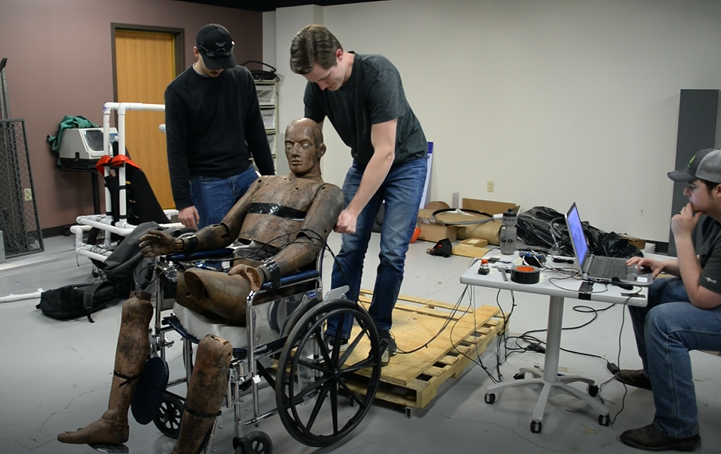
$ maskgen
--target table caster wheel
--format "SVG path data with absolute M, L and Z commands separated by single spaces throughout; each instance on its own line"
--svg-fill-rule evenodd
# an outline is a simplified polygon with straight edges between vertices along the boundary
M 539 421 L 532 421 L 531 424 L 530 428 L 532 433 L 541 433 L 542 429 L 542 423 Z
M 592 397 L 594 397 L 598 396 L 599 392 L 599 387 L 596 385 L 589 385 L 587 389 L 588 394 Z
M 609 426 L 610 424 L 610 416 L 608 415 L 599 415 L 599 416 L 598 420 L 600 425 L 605 426 Z
M 491 394 L 487 393 L 485 395 L 485 402 L 488 404 L 492 404 L 494 403 L 496 399 L 496 395 L 492 393 Z

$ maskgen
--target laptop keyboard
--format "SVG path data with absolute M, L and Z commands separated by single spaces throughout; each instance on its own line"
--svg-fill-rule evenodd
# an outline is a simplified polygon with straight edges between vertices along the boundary
M 617 277 L 620 279 L 625 279 L 628 272 L 628 267 L 625 262 L 625 259 L 621 259 L 601 256 L 594 256 L 592 260 L 587 275 L 598 278 L 612 279 L 613 277 Z

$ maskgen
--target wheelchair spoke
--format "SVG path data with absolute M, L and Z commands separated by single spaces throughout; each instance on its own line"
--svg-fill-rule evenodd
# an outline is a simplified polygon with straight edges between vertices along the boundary
M 341 299 L 321 302 L 307 311 L 289 333 L 285 347 L 279 359 L 276 400 L 281 420 L 291 436 L 308 446 L 317 447 L 328 446 L 341 440 L 360 423 L 369 410 L 380 382 L 380 370 L 379 341 L 374 329 L 372 320 L 364 309 L 351 301 Z M 355 326 L 360 328 L 349 340 L 347 349 L 340 351 L 341 337 L 330 338 L 327 345 L 324 333 L 328 320 L 332 318 L 338 319 L 351 318 Z M 361 390 L 352 391 L 346 380 L 356 380 L 350 375 L 362 369 L 370 371 L 370 378 L 361 385 Z M 362 351 L 370 345 L 370 358 Z M 302 405 L 314 398 L 312 405 Z
M 333 388 L 332 384 L 332 380 L 329 380 L 324 383 L 314 405 L 306 427 L 309 431 L 312 427 L 319 413 L 327 395 L 329 390 L 331 390 L 331 394 Z

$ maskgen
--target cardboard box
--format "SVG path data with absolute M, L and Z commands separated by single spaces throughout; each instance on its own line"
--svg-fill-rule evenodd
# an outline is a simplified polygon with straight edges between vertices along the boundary
M 488 244 L 499 245 L 500 241 L 500 229 L 503 223 L 499 220 L 494 220 L 482 224 L 463 226 L 459 226 L 457 234 L 458 239 L 477 238 L 488 240 Z M 509 209 L 518 214 L 520 208 L 517 204 L 476 199 L 462 198 L 462 209 L 470 209 L 487 213 L 492 215 L 504 213 Z
M 644 250 L 644 249 L 646 245 L 646 241 L 642 239 L 635 238 L 624 234 L 620 234 L 621 237 L 627 239 L 630 245 L 637 247 L 640 250 Z
M 457 240 L 457 226 L 447 226 L 442 221 L 433 219 L 432 215 L 434 210 L 421 209 L 418 213 L 418 224 L 421 230 L 419 239 L 435 243 L 447 237 L 452 243 Z
M 452 254 L 466 257 L 479 258 L 484 256 L 490 250 L 484 246 L 488 246 L 488 241 L 484 239 L 472 238 L 461 241 L 459 244 L 452 247 Z

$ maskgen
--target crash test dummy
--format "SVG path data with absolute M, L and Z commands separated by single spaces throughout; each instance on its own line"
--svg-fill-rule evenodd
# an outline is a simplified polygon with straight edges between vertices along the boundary
M 176 302 L 239 325 L 245 323 L 245 302 L 250 291 L 313 262 L 332 229 L 343 207 L 343 195 L 339 187 L 322 182 L 320 160 L 326 150 L 319 125 L 307 118 L 292 121 L 286 131 L 284 148 L 291 172 L 284 176 L 263 176 L 258 179 L 219 224 L 205 227 L 191 237 L 175 238 L 161 231 L 152 231 L 141 237 L 140 249 L 147 256 L 167 255 L 174 252 L 189 253 L 198 250 L 210 250 L 228 246 L 236 240 L 253 243 L 256 247 L 250 257 L 237 259 L 228 273 L 190 268 L 179 276 Z M 58 435 L 59 442 L 79 444 L 119 444 L 129 439 L 128 410 L 139 377 L 148 358 L 149 347 L 148 328 L 154 310 L 147 292 L 130 296 L 123 307 L 108 409 L 98 420 L 79 430 Z M 180 432 L 172 454 L 197 454 L 219 411 L 226 388 L 233 348 L 227 340 L 208 334 L 200 341 L 188 390 Z

